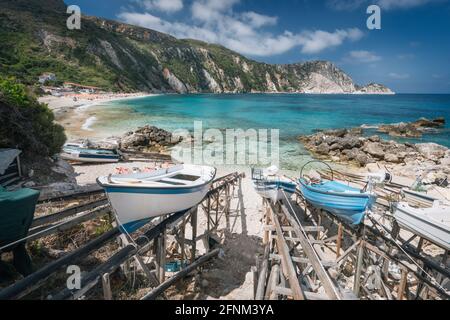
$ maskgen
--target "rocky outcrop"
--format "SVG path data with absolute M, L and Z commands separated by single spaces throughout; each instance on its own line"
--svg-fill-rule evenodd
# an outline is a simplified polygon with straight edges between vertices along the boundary
M 424 143 L 414 144 L 383 140 L 378 136 L 364 137 L 361 128 L 356 129 L 349 129 L 331 130 L 319 132 L 312 135 L 303 136 L 299 137 L 300 141 L 304 144 L 305 148 L 318 158 L 343 163 L 353 163 L 360 167 L 364 167 L 371 163 L 378 163 L 389 166 L 391 171 L 397 174 L 412 177 L 421 177 L 424 184 L 435 184 L 446 187 L 450 181 L 450 150 L 446 147 L 433 143 Z
M 147 125 L 138 129 L 134 131 L 130 131 L 123 136 L 120 141 L 120 149 L 123 150 L 150 151 L 156 151 L 160 152 L 165 150 L 167 148 L 175 145 L 181 141 L 179 137 L 175 137 L 169 132 L 165 130 L 152 126 Z
M 383 85 L 374 83 L 370 83 L 370 84 L 361 87 L 357 86 L 356 89 L 355 93 L 358 94 L 395 94 L 392 90 Z
M 428 132 L 436 129 L 444 127 L 445 123 L 445 119 L 441 117 L 431 120 L 424 118 L 422 118 L 416 121 L 408 123 L 403 122 L 395 124 L 383 124 L 378 127 L 377 131 L 381 133 L 386 133 L 392 136 L 399 137 L 407 137 L 418 138 L 422 136 L 424 132 Z

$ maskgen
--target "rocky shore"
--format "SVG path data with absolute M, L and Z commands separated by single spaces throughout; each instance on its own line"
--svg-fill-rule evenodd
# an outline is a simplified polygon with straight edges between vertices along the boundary
M 352 128 L 323 131 L 310 135 L 298 137 L 306 149 L 319 159 L 330 160 L 337 163 L 352 164 L 363 168 L 373 163 L 383 165 L 396 175 L 419 178 L 425 184 L 433 184 L 441 186 L 448 186 L 450 179 L 450 151 L 447 147 L 432 143 L 402 143 L 391 140 L 386 140 L 377 135 L 365 136 L 363 128 Z M 421 129 L 440 127 L 443 120 L 433 120 L 421 119 L 413 123 L 405 124 L 405 127 Z M 390 132 L 404 128 L 403 124 L 379 126 L 382 128 L 391 128 Z
M 136 152 L 147 152 L 166 153 L 169 148 L 181 142 L 181 137 L 176 137 L 172 135 L 172 133 L 158 127 L 146 125 L 147 126 L 140 127 L 133 131 L 130 131 L 121 136 L 113 136 L 105 139 L 97 140 L 92 139 L 76 140 L 74 141 L 84 143 L 87 147 L 97 149 L 102 149 L 119 150 L 125 152 L 129 151 Z

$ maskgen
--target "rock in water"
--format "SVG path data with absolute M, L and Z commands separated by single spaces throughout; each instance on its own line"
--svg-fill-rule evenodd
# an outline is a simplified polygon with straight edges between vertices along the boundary
M 181 141 L 181 137 L 173 137 L 171 133 L 165 130 L 152 126 L 147 125 L 139 128 L 133 132 L 129 132 L 124 135 L 121 140 L 121 149 L 126 150 L 137 150 L 142 151 L 156 149 L 160 151 L 166 147 L 173 146 Z

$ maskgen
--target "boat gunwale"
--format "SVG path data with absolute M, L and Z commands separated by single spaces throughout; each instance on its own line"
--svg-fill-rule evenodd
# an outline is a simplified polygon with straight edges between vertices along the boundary
M 300 185 L 305 188 L 309 191 L 319 193 L 326 195 L 340 196 L 344 197 L 363 198 L 369 198 L 373 195 L 371 194 L 366 192 L 362 193 L 352 193 L 346 192 L 348 193 L 343 192 L 329 191 L 325 191 L 316 189 L 304 183 L 301 178 L 297 180 L 300 181 Z
M 209 180 L 201 184 L 192 185 L 194 184 L 186 185 L 154 185 L 154 186 L 139 184 L 140 183 L 133 184 L 129 183 L 125 184 L 117 184 L 103 183 L 98 179 L 103 178 L 108 178 L 104 176 L 96 178 L 96 183 L 106 190 L 107 188 L 114 189 L 123 188 L 130 189 L 134 188 L 145 189 L 151 189 L 155 190 L 162 189 L 162 190 L 167 189 L 184 189 L 197 188 L 201 188 L 211 183 L 214 179 L 217 173 L 217 168 L 212 167 L 214 170 L 213 174 Z M 158 181 L 153 181 L 156 182 Z

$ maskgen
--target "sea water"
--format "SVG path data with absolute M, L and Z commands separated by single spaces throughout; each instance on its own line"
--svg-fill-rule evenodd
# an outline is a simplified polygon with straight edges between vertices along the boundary
M 297 170 L 306 160 L 310 159 L 308 152 L 304 150 L 298 140 L 299 135 L 311 134 L 318 129 L 349 128 L 364 125 L 369 127 L 384 123 L 393 123 L 413 121 L 421 117 L 429 118 L 444 117 L 447 122 L 444 128 L 433 133 L 425 134 L 421 139 L 404 139 L 383 136 L 387 138 L 400 141 L 423 142 L 434 142 L 450 147 L 450 95 L 407 94 L 387 95 L 315 95 L 293 94 L 224 94 L 218 95 L 208 94 L 180 95 L 170 94 L 137 99 L 120 100 L 94 107 L 97 120 L 90 128 L 104 136 L 124 133 L 144 125 L 153 125 L 171 131 L 182 128 L 192 130 L 195 121 L 202 121 L 204 129 L 213 128 L 222 129 L 233 128 L 250 129 L 279 129 L 280 139 L 280 156 L 281 164 L 284 169 Z M 374 134 L 376 129 L 371 129 L 366 134 Z

